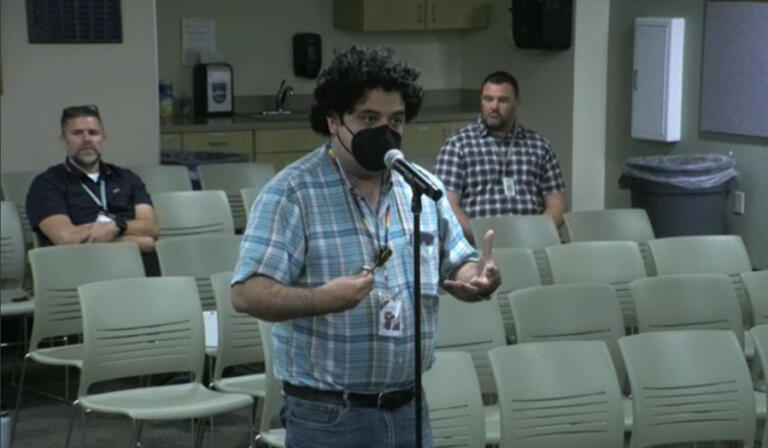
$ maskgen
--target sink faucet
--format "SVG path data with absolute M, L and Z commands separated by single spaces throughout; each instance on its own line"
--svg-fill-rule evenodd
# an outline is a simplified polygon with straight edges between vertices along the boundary
M 294 90 L 291 86 L 286 84 L 286 80 L 283 78 L 277 92 L 276 97 L 275 110 L 279 112 L 283 112 L 286 98 L 286 96 L 294 94 Z

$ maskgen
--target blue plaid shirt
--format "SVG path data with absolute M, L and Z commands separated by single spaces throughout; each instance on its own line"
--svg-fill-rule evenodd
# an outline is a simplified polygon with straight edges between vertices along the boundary
M 371 392 L 406 388 L 414 383 L 413 272 L 411 190 L 400 175 L 394 172 L 385 180 L 376 213 L 354 189 L 341 167 L 329 154 L 328 147 L 320 147 L 277 174 L 263 189 L 252 207 L 232 282 L 241 282 L 256 274 L 267 276 L 284 285 L 311 288 L 320 286 L 335 278 L 359 273 L 363 265 L 371 265 L 382 243 L 387 240 L 394 253 L 383 268 L 375 271 L 375 293 L 386 292 L 403 300 L 402 337 L 382 336 L 378 335 L 378 298 L 366 297 L 356 307 L 342 312 L 285 321 L 274 325 L 272 337 L 275 376 L 280 380 L 317 389 Z M 467 243 L 445 197 L 437 203 L 423 196 L 421 218 L 422 364 L 425 371 L 432 365 L 437 322 L 439 282 L 452 275 L 462 265 L 477 258 L 476 250 Z M 390 226 L 387 230 L 385 215 L 388 208 L 391 212 Z M 364 226 L 361 212 L 370 226 Z

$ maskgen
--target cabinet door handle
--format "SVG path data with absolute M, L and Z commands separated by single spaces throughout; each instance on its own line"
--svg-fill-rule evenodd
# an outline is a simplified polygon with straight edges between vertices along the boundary
M 219 147 L 226 146 L 228 142 L 224 141 L 210 141 L 209 140 L 208 145 L 214 147 Z
M 436 23 L 437 21 L 436 15 L 437 5 L 437 1 L 433 1 L 432 4 L 432 23 Z
M 633 75 L 632 82 L 633 90 L 638 90 L 637 80 L 638 76 L 638 70 L 636 69 L 634 70 L 633 71 Z
M 421 24 L 423 22 L 424 8 L 424 4 L 420 3 L 416 3 L 416 9 L 417 23 Z

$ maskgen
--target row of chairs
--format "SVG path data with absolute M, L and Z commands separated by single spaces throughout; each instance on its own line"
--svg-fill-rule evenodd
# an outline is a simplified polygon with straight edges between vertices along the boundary
M 255 198 L 260 190 L 275 174 L 275 167 L 269 163 L 223 163 L 221 164 L 204 164 L 197 167 L 201 188 L 205 190 L 220 190 L 224 192 L 235 229 L 240 230 L 244 229 L 247 218 L 247 210 L 252 202 L 248 200 L 244 201 L 241 190 L 248 189 L 248 197 Z M 149 165 L 129 168 L 143 180 L 148 192 L 153 196 L 153 202 L 156 194 L 176 192 L 188 192 L 193 190 L 187 167 L 176 165 Z M 15 202 L 18 207 L 26 242 L 32 242 L 34 238 L 26 213 L 26 199 L 29 188 L 33 180 L 39 173 L 34 170 L 3 173 L 1 181 L 4 200 Z

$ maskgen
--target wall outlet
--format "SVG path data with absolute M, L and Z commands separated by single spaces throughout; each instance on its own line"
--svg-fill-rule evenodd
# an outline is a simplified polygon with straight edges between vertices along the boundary
M 745 193 L 742 191 L 734 191 L 734 202 L 733 200 L 734 207 L 733 212 L 737 215 L 743 215 L 745 211 Z

